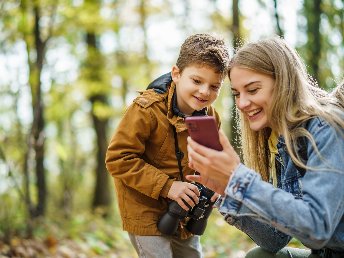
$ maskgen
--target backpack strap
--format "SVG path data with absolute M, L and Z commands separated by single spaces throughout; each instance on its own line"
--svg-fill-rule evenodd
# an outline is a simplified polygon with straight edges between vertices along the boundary
M 184 181 L 183 174 L 182 160 L 184 156 L 184 154 L 179 148 L 178 139 L 176 129 L 173 125 L 173 129 L 175 144 L 175 153 L 178 163 L 178 167 L 180 175 L 181 181 Z

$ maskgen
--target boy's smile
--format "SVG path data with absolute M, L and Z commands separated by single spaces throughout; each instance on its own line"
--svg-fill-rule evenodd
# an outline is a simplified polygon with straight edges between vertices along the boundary
M 206 107 L 211 105 L 215 100 L 219 94 L 223 79 L 222 74 L 218 73 L 213 69 L 208 66 L 194 64 L 187 67 L 181 72 L 177 66 L 173 66 L 172 71 L 172 78 L 176 86 L 177 101 L 178 107 L 185 115 L 190 115 L 196 110 L 200 110 Z

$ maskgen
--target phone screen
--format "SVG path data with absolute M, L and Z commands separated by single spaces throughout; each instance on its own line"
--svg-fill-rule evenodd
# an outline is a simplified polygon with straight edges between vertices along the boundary
M 194 116 L 190 117 L 187 117 L 185 120 L 186 125 L 188 129 L 189 134 L 193 140 L 194 140 L 200 144 L 213 149 L 220 151 L 223 149 L 221 144 L 220 143 L 219 139 L 218 128 L 214 117 L 212 116 Z

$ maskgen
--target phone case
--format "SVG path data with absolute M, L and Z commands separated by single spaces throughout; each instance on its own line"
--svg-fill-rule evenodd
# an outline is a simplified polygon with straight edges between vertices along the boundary
M 194 140 L 200 144 L 213 149 L 220 151 L 223 149 L 221 143 L 220 145 L 218 130 L 216 122 L 214 117 L 212 116 L 194 116 L 190 117 L 187 117 L 185 120 L 186 125 L 188 129 L 189 134 L 193 140 Z

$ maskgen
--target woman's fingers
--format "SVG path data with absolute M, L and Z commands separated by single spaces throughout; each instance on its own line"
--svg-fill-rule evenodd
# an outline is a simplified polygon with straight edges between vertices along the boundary
M 203 174 L 204 175 L 187 175 L 186 178 L 188 180 L 197 182 L 207 187 L 215 192 L 220 194 L 223 195 L 225 187 L 223 187 L 223 185 L 218 183 L 217 181 L 210 178 Z
M 193 176 L 189 178 L 189 180 L 196 181 L 221 194 L 223 193 L 230 177 L 232 173 L 235 169 L 240 163 L 240 158 L 231 145 L 227 137 L 221 129 L 219 132 L 220 143 L 221 143 L 223 147 L 223 151 L 217 151 L 203 146 L 188 137 L 188 156 L 191 164 L 190 167 L 200 173 L 200 176 Z
M 189 167 L 197 171 L 201 169 L 201 165 L 202 167 L 204 163 L 205 165 L 207 161 L 207 158 L 203 156 L 192 148 L 191 144 L 190 146 L 187 147 L 188 151 L 189 159 L 189 161 L 191 161 L 192 166 Z
M 194 151 L 202 156 L 206 157 L 209 153 L 216 151 L 212 149 L 204 146 L 200 144 L 199 144 L 190 137 L 187 138 L 188 143 Z

